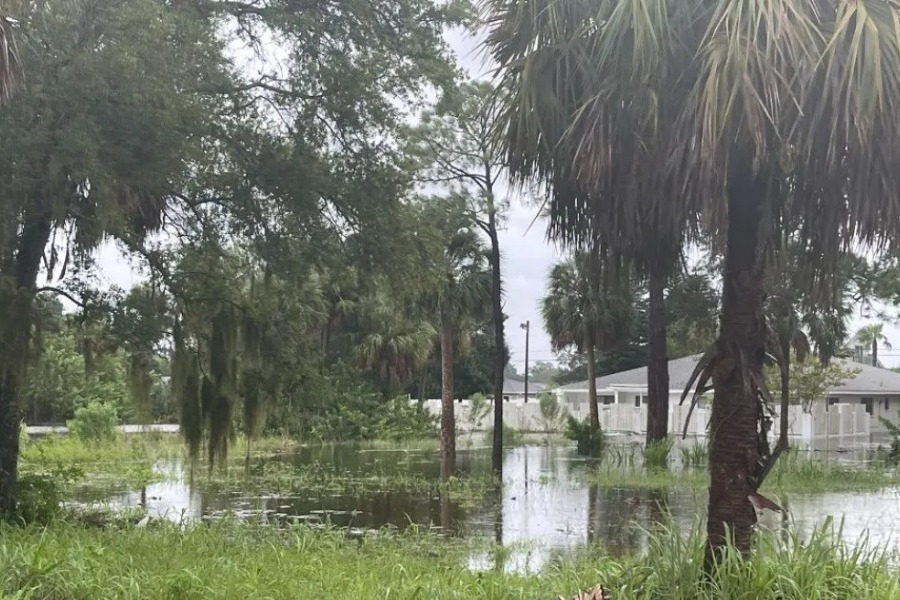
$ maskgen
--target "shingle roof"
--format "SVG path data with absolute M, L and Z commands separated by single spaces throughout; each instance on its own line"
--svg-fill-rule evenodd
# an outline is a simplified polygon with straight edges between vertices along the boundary
M 878 394 L 893 393 L 900 394 L 900 373 L 885 369 L 838 358 L 845 368 L 857 370 L 856 376 L 846 381 L 828 392 L 830 394 Z M 670 390 L 683 390 L 701 357 L 702 356 L 698 354 L 669 361 L 668 366 L 669 370 Z M 597 390 L 607 389 L 612 386 L 622 385 L 629 386 L 646 386 L 647 378 L 647 366 L 596 378 Z M 587 381 L 562 386 L 561 390 L 587 390 Z
M 506 378 L 504 381 L 504 393 L 517 394 L 524 394 L 524 381 L 520 381 Z M 547 388 L 547 384 L 529 380 L 529 388 L 528 386 L 529 396 L 543 391 Z

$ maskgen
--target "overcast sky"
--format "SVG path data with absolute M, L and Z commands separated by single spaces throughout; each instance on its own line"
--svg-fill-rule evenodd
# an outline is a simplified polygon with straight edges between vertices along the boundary
M 548 337 L 542 327 L 538 303 L 544 293 L 546 276 L 552 266 L 561 256 L 560 252 L 545 239 L 546 221 L 536 220 L 537 207 L 527 205 L 515 195 L 509 197 L 510 209 L 506 217 L 505 228 L 500 234 L 505 295 L 504 310 L 507 315 L 506 333 L 511 355 L 511 362 L 520 373 L 524 371 L 525 353 L 525 332 L 519 325 L 530 320 L 530 362 L 554 359 Z M 102 279 L 108 284 L 114 284 L 127 289 L 139 281 L 140 276 L 132 270 L 128 261 L 111 245 L 101 247 L 99 261 Z M 476 40 L 460 32 L 453 32 L 447 37 L 462 67 L 473 78 L 490 79 L 490 69 L 483 59 Z M 900 328 L 894 325 L 886 325 L 885 332 L 889 339 L 895 340 L 899 347 L 895 350 L 883 349 L 880 353 L 888 367 L 900 365 Z M 850 326 L 854 330 L 866 323 L 867 319 L 857 315 Z

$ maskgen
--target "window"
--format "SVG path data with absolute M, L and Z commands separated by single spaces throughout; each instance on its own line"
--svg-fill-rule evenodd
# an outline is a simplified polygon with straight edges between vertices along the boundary
M 634 405 L 636 408 L 640 408 L 642 404 L 646 404 L 647 402 L 647 396 L 637 395 L 636 397 L 635 395 Z
M 865 405 L 866 412 L 871 415 L 873 412 L 873 399 L 870 397 L 863 397 L 861 400 L 861 404 Z
M 609 395 L 603 395 L 605 396 L 600 396 L 599 401 L 600 404 L 605 405 L 613 405 L 615 402 L 615 396 Z
M 838 397 L 828 397 L 826 407 L 826 411 L 827 411 L 829 407 L 838 403 L 839 399 Z
M 884 398 L 884 407 L 885 411 L 889 410 L 889 405 L 890 401 L 889 398 Z

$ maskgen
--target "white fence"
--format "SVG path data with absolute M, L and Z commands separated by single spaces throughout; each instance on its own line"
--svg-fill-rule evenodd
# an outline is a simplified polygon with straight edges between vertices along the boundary
M 871 442 L 872 417 L 861 404 L 836 404 L 826 408 L 824 401 L 813 405 L 811 412 L 804 412 L 801 406 L 789 406 L 789 431 L 792 443 L 827 448 Z M 612 404 L 599 406 L 601 428 L 612 433 L 627 433 L 639 435 L 646 433 L 646 405 L 638 407 L 626 404 Z M 547 423 L 542 417 L 537 399 L 528 403 L 510 402 L 504 403 L 504 423 L 518 430 L 532 432 L 558 431 L 564 427 L 562 423 Z M 490 429 L 493 424 L 493 406 L 489 403 L 484 414 L 473 417 L 469 400 L 459 400 L 454 403 L 458 431 L 465 433 Z M 706 437 L 711 409 L 706 406 L 696 406 L 687 427 L 687 435 L 691 437 Z M 681 407 L 675 402 L 669 402 L 669 428 L 671 434 L 681 436 L 689 408 L 687 403 Z M 588 418 L 588 402 L 581 402 L 574 406 L 569 405 L 569 414 L 580 420 Z M 424 402 L 424 409 L 438 417 L 441 412 L 441 400 L 432 399 Z M 772 425 L 773 435 L 777 435 L 779 424 L 777 415 Z

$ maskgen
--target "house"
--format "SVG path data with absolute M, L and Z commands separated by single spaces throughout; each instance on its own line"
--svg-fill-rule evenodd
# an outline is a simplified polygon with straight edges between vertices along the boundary
M 503 397 L 508 402 L 523 402 L 525 398 L 525 386 L 524 379 L 506 377 L 504 380 Z M 529 380 L 528 385 L 528 400 L 537 402 L 538 394 L 548 390 L 548 385 L 545 383 Z
M 793 407 L 793 434 L 803 437 L 827 435 L 834 429 L 839 433 L 852 430 L 853 435 L 866 435 L 872 438 L 886 434 L 886 430 L 877 417 L 897 418 L 900 413 L 900 373 L 843 359 L 835 359 L 856 372 L 854 376 L 829 390 L 809 412 L 810 419 L 803 418 L 801 407 Z M 612 430 L 620 427 L 637 433 L 642 430 L 641 419 L 645 422 L 647 395 L 647 367 L 643 367 L 596 378 L 598 402 L 610 415 Z M 678 406 L 683 391 L 702 355 L 694 355 L 669 361 L 670 397 L 670 429 L 672 433 L 681 433 L 688 402 L 683 406 Z M 557 391 L 560 403 L 573 415 L 587 414 L 588 398 L 588 381 L 565 385 Z M 697 411 L 702 418 L 708 410 L 708 404 L 712 396 L 711 392 L 703 398 Z M 691 431 L 701 436 L 704 428 L 698 429 L 696 418 Z M 622 407 L 631 407 L 632 411 L 625 411 L 623 418 Z M 810 430 L 803 432 L 805 426 Z

